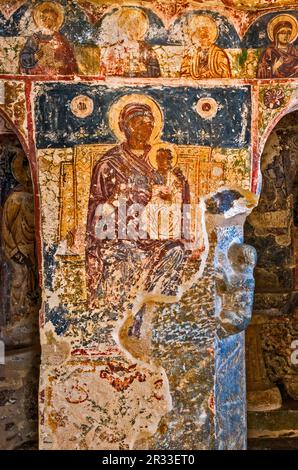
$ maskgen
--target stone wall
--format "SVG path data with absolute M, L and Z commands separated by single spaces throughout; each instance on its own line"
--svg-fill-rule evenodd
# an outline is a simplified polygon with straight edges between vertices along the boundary
M 245 226 L 245 239 L 256 248 L 258 253 L 258 262 L 255 270 L 256 288 L 254 308 L 255 317 L 261 319 L 261 334 L 262 348 L 268 376 L 272 384 L 277 384 L 284 393 L 284 399 L 290 398 L 297 399 L 297 366 L 293 362 L 293 343 L 297 338 L 297 268 L 296 264 L 297 250 L 297 234 L 295 225 L 297 206 L 297 192 L 296 188 L 297 168 L 297 133 L 298 129 L 297 120 L 297 112 L 293 112 L 282 119 L 270 135 L 265 147 L 261 162 L 262 174 L 262 189 L 258 206 L 249 217 Z

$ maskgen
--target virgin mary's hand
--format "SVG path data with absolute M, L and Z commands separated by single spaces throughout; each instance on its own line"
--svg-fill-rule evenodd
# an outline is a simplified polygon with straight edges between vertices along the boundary
M 283 65 L 284 62 L 282 58 L 281 58 L 279 59 L 278 60 L 278 61 L 274 63 L 272 69 L 274 74 L 275 73 L 276 73 L 280 67 L 282 65 Z

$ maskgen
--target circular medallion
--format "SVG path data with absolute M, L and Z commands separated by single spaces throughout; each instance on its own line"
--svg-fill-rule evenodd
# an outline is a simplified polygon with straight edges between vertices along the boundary
M 207 97 L 209 98 L 202 98 L 198 101 L 196 106 L 196 110 L 200 116 L 204 119 L 212 119 L 217 113 L 218 109 L 218 105 L 216 101 L 212 98 Z
M 196 31 L 201 29 L 202 28 L 206 28 L 208 29 L 209 39 L 209 43 L 210 45 L 214 43 L 217 39 L 219 34 L 219 30 L 218 29 L 217 24 L 213 18 L 209 16 L 205 15 L 197 15 L 195 14 L 189 18 L 187 24 L 187 29 L 188 35 L 192 36 Z
M 85 118 L 92 114 L 92 113 L 94 109 L 94 105 L 93 100 L 89 97 L 85 95 L 79 95 L 72 99 L 70 107 L 72 112 L 76 117 L 81 118 Z

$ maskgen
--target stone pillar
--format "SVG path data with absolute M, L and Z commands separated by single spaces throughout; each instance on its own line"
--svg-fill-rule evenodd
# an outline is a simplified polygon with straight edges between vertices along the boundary
M 0 136 L 1 149 L 0 154 L 1 173 L 0 178 L 1 193 L 0 198 L 0 276 L 1 280 L 0 291 L 0 449 L 5 450 L 28 449 L 38 449 L 38 382 L 40 357 L 38 315 L 40 304 L 35 253 L 34 211 L 32 188 L 29 166 L 27 159 L 16 136 L 9 134 Z
M 244 330 L 248 325 L 251 319 L 253 302 L 254 286 L 253 270 L 256 262 L 256 252 L 251 246 L 243 244 L 243 225 L 247 216 L 254 206 L 255 202 L 253 195 L 243 197 L 235 192 L 223 190 L 212 197 L 207 203 L 209 210 L 207 217 L 209 229 L 213 235 L 214 245 L 214 256 L 213 260 L 215 281 L 215 299 L 214 312 L 216 324 L 214 340 L 214 394 L 215 414 L 214 418 L 216 442 L 216 448 L 222 450 L 232 449 L 239 450 L 246 448 L 246 393 Z

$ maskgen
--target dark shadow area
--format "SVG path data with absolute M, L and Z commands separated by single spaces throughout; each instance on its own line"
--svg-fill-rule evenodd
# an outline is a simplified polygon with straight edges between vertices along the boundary
M 282 118 L 269 137 L 265 146 L 261 162 L 262 178 L 262 190 L 258 206 L 248 218 L 245 227 L 245 241 L 256 248 L 258 255 L 258 260 L 255 272 L 256 287 L 255 294 L 253 320 L 247 332 L 246 342 L 247 364 L 247 396 L 249 448 L 256 449 L 298 448 L 298 364 L 295 343 L 298 339 L 298 112 L 294 111 Z

